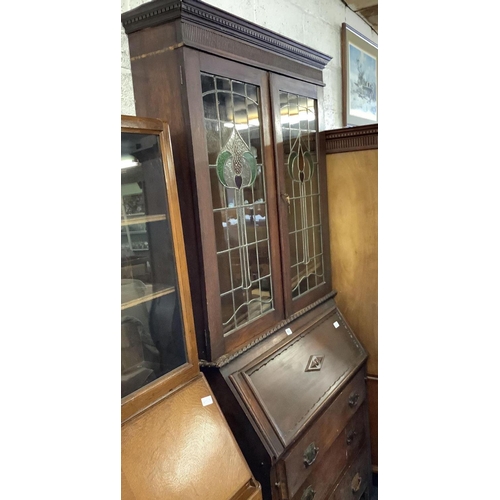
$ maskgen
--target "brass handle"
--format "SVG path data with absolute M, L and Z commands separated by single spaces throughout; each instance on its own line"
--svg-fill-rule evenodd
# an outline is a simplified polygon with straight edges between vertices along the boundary
M 303 456 L 305 465 L 306 467 L 312 465 L 316 459 L 319 452 L 319 447 L 316 447 L 315 443 L 313 441 L 306 449 Z
M 310 485 L 303 493 L 301 497 L 301 500 L 313 500 L 316 493 L 313 489 L 312 485 Z
M 353 442 L 354 438 L 355 437 L 357 433 L 354 431 L 353 431 L 347 436 L 346 440 L 346 444 L 349 445 Z
M 288 194 L 286 193 L 282 193 L 281 196 L 283 200 L 287 203 L 289 212 L 290 212 L 290 198 Z
M 361 486 L 362 479 L 359 473 L 356 473 L 351 483 L 351 484 L 352 493 L 356 493 L 360 488 Z
M 348 403 L 351 408 L 355 407 L 357 405 L 359 397 L 359 394 L 355 393 L 349 397 Z

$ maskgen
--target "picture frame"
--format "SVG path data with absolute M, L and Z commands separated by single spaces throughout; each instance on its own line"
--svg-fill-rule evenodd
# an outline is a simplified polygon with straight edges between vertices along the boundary
M 342 91 L 343 113 L 343 126 L 365 125 L 378 123 L 378 45 L 347 24 L 343 22 L 341 34 L 342 68 Z

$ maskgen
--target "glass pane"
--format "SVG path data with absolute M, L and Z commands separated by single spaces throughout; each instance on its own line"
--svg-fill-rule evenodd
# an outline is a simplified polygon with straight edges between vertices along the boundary
M 314 99 L 281 91 L 280 96 L 280 110 L 284 158 L 285 186 L 290 198 L 290 211 L 288 218 L 292 297 L 296 298 L 307 293 L 324 282 L 324 269 L 321 234 L 321 223 L 316 135 L 317 129 L 316 106 Z
M 121 380 L 123 397 L 187 362 L 177 282 L 176 270 L 167 200 L 164 173 L 157 136 L 122 132 L 121 201 Z
M 269 234 L 267 223 L 267 204 L 262 145 L 261 112 L 259 98 L 260 90 L 257 86 L 212 75 L 202 74 L 201 78 L 205 113 L 205 122 L 212 195 L 212 202 L 218 260 L 223 329 L 224 334 L 230 334 L 236 329 L 261 316 L 273 308 L 271 281 Z M 216 81 L 215 89 L 208 89 L 207 81 Z M 215 103 L 215 114 L 211 107 Z

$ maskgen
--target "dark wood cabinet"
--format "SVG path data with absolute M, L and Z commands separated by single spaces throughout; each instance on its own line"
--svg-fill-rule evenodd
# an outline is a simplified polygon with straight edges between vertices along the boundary
M 131 66 L 137 113 L 165 118 L 170 123 L 199 357 L 204 373 L 266 499 L 325 499 L 334 493 L 358 459 L 365 456 L 368 449 L 365 374 L 366 353 L 337 308 L 332 287 L 324 145 L 319 134 L 322 129 L 322 70 L 330 58 L 301 44 L 196 0 L 156 0 L 121 15 L 129 39 Z M 363 469 L 361 487 L 366 491 L 370 482 Z

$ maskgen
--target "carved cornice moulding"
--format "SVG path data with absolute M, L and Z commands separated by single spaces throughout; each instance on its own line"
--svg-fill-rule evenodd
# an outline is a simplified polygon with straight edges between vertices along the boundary
M 219 32 L 236 39 L 322 70 L 331 59 L 331 57 L 293 40 L 266 29 L 215 7 L 196 0 L 154 0 L 122 14 L 122 24 L 127 34 L 147 28 L 157 26 L 178 19 L 183 22 L 195 24 L 211 30 Z M 189 44 L 189 39 L 183 41 Z
M 323 132 L 325 140 L 326 154 L 333 154 L 342 152 L 357 151 L 361 150 L 378 149 L 378 124 L 375 124 L 336 129 Z

